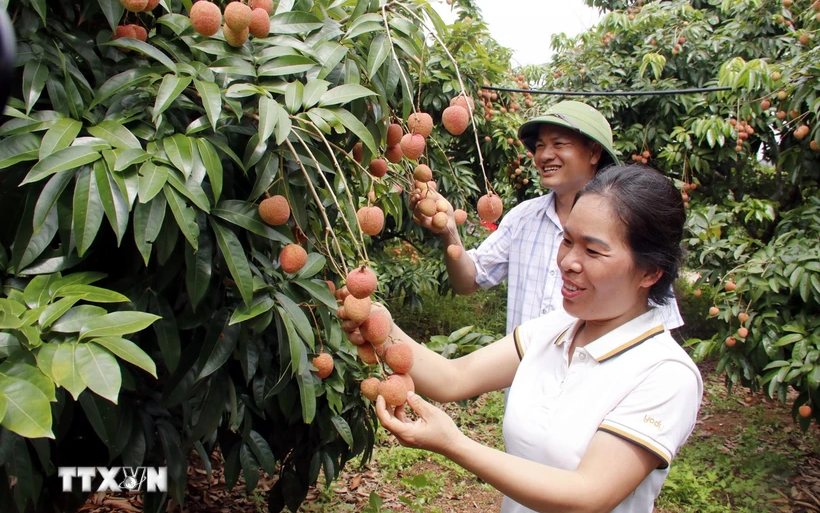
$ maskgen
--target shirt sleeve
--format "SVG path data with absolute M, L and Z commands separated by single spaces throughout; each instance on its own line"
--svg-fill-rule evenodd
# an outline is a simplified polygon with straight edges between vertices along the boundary
M 488 238 L 484 240 L 480 246 L 467 252 L 474 262 L 476 273 L 475 282 L 483 288 L 490 288 L 500 283 L 507 277 L 509 264 L 509 254 L 512 238 L 512 229 L 510 221 L 506 217 L 501 222 L 497 230 L 490 234 Z
M 635 444 L 658 456 L 662 460 L 661 469 L 667 468 L 694 428 L 702 396 L 702 384 L 699 374 L 682 363 L 672 361 L 668 361 L 659 365 L 606 416 L 598 429 L 612 434 Z

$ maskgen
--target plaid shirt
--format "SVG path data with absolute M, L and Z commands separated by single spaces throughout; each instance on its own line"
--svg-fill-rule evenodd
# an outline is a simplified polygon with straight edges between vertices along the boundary
M 498 228 L 476 249 L 468 251 L 476 266 L 476 283 L 483 288 L 490 288 L 508 278 L 507 317 L 506 333 L 511 333 L 515 327 L 529 320 L 556 310 L 563 311 L 563 299 L 560 291 L 563 283 L 557 261 L 557 255 L 562 239 L 563 230 L 555 208 L 554 193 L 549 194 L 526 201 L 515 207 L 503 218 Z M 665 327 L 669 330 L 684 325 L 675 300 L 667 305 L 661 308 Z

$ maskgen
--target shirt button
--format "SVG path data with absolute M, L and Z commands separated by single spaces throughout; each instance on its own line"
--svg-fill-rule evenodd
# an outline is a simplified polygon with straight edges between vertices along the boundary
M 547 314 L 548 313 L 548 309 L 547 308 L 543 308 L 545 309 L 542 309 L 541 313 L 543 314 Z
M 581 352 L 579 355 L 579 357 L 581 361 L 585 361 L 586 359 L 586 354 L 585 352 Z
M 555 270 L 550 270 L 549 274 L 552 276 L 556 275 L 555 274 Z

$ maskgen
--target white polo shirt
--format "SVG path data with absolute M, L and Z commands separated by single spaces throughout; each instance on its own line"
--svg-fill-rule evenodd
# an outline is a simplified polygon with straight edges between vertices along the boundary
M 694 428 L 703 390 L 702 381 L 698 368 L 664 328 L 661 313 L 655 308 L 583 347 L 575 348 L 571 364 L 567 362 L 572 339 L 582 322 L 563 312 L 555 312 L 524 323 L 513 332 L 521 361 L 510 390 L 503 423 L 505 446 L 508 453 L 559 469 L 576 470 L 592 438 L 600 429 L 636 444 L 658 456 L 663 462 L 612 513 L 652 513 L 654 502 L 669 471 L 669 464 Z M 501 513 L 523 513 L 531 510 L 505 497 Z

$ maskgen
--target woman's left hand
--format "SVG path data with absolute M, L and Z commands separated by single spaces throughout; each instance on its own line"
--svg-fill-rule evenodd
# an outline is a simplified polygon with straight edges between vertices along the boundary
M 455 442 L 462 434 L 451 418 L 441 410 L 427 402 L 413 392 L 408 392 L 407 403 L 418 415 L 418 420 L 410 420 L 406 417 L 403 405 L 395 408 L 387 406 L 383 397 L 379 396 L 376 402 L 376 412 L 381 424 L 397 438 L 400 443 L 404 446 L 427 450 L 443 454 L 447 450 L 453 448 Z

